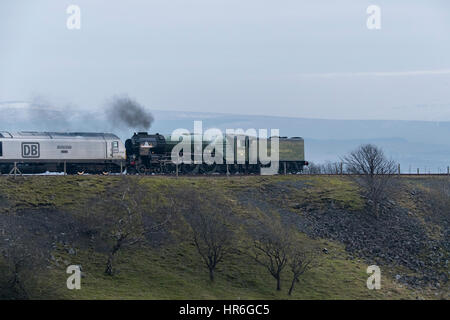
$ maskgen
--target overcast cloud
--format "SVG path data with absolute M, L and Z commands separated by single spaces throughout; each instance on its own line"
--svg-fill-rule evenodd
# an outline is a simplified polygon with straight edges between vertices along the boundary
M 328 1 L 272 0 L 139 0 L 117 1 L 95 0 L 0 0 L 0 101 L 29 100 L 38 94 L 62 105 L 69 104 L 88 109 L 101 108 L 109 97 L 119 94 L 126 94 L 152 109 L 236 113 L 338 119 L 359 119 L 450 120 L 450 1 L 391 0 L 375 1 L 356 0 Z M 366 25 L 366 7 L 375 3 L 382 8 L 382 30 L 367 30 Z M 67 8 L 71 3 L 81 7 L 81 30 L 66 29 Z

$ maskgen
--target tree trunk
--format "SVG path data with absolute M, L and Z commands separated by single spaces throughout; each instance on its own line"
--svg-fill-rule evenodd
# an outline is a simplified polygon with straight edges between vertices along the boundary
M 213 269 L 209 269 L 209 273 L 210 281 L 213 282 L 214 280 L 214 270 Z
M 105 274 L 112 276 L 113 274 L 113 264 L 114 254 L 111 253 L 108 258 L 106 267 L 105 272 Z
M 291 296 L 293 290 L 295 285 L 295 282 L 298 280 L 294 277 L 292 280 L 292 282 L 290 288 L 288 292 L 288 295 Z
M 13 293 L 13 299 L 27 300 L 29 297 L 27 291 L 22 284 L 19 273 L 20 273 L 19 268 L 17 265 L 14 268 L 14 277 L 11 283 L 10 287 Z
M 277 282 L 277 291 L 280 291 L 281 289 L 280 276 L 279 276 L 276 278 Z
M 114 257 L 116 253 L 120 248 L 122 244 L 122 238 L 120 238 L 117 242 L 116 244 L 111 251 L 109 256 L 108 259 L 105 271 L 105 274 L 112 276 L 113 276 L 114 273 L 113 266 Z

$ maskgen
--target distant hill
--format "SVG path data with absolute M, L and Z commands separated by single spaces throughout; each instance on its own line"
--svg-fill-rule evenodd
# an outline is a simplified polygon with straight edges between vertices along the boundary
M 196 112 L 153 110 L 155 121 L 150 131 L 167 134 L 178 128 L 184 128 L 193 131 L 193 120 L 202 120 L 204 129 L 215 127 L 222 129 L 231 128 L 280 129 L 281 136 L 300 136 L 305 137 L 306 159 L 313 162 L 336 161 L 343 155 L 360 144 L 365 143 L 373 143 L 382 147 L 386 153 L 400 163 L 403 172 L 416 172 L 418 167 L 423 172 L 444 172 L 450 164 L 450 122 L 404 121 L 380 120 L 334 120 L 279 117 L 255 115 L 240 115 L 205 112 Z M 116 133 L 124 139 L 130 136 L 134 130 L 125 128 L 117 128 L 107 121 L 103 109 L 92 108 L 93 111 L 85 111 L 74 107 L 56 108 L 45 105 L 34 105 L 27 102 L 0 103 L 0 130 L 33 130 L 56 131 L 107 131 Z

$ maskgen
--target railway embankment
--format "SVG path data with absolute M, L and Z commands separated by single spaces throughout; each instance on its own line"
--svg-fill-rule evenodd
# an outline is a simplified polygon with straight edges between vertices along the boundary
M 446 177 L 399 177 L 394 192 L 381 205 L 380 216 L 374 216 L 356 184 L 349 177 L 323 176 L 166 177 L 162 176 L 139 177 L 97 176 L 31 176 L 12 178 L 2 176 L 0 180 L 0 278 L 1 298 L 48 298 L 107 299 L 111 298 L 166 299 L 188 298 L 249 299 L 449 299 L 449 266 L 450 180 Z M 271 275 L 251 258 L 252 233 L 250 220 L 261 216 L 292 229 L 305 246 L 319 248 L 318 264 L 302 276 L 292 295 L 286 295 L 292 275 L 287 267 L 282 275 L 281 291 L 276 291 Z M 214 282 L 210 282 L 207 270 L 195 246 L 188 223 L 192 201 L 197 201 L 197 210 L 230 211 L 233 230 L 233 248 L 218 266 Z M 114 256 L 114 274 L 106 274 L 105 270 L 118 229 L 114 222 L 118 211 L 113 202 L 124 197 L 123 189 L 138 194 L 139 205 L 133 209 L 141 214 L 135 223 L 128 225 L 135 243 L 121 247 Z M 381 290 L 368 290 L 366 268 L 371 265 L 378 265 L 383 273 Z M 82 271 L 81 290 L 68 290 L 66 267 L 80 264 Z M 11 285 L 14 274 L 19 275 L 18 283 Z M 138 237 L 133 232 L 152 229 Z

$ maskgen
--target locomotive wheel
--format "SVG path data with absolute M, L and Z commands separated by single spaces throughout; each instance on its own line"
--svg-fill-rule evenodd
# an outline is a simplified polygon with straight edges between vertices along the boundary
M 157 174 L 161 174 L 162 172 L 162 168 L 160 167 L 155 167 L 153 170 L 154 173 Z
M 259 165 L 255 164 L 252 164 L 251 166 L 250 164 L 249 173 L 254 174 L 259 174 L 260 170 Z
M 188 165 L 185 164 L 183 163 L 179 165 L 179 173 L 186 174 L 188 173 Z
M 217 166 L 217 171 L 215 172 L 219 172 L 218 173 L 223 175 L 226 174 L 226 164 L 220 164 L 218 165 Z
M 209 165 L 207 164 L 204 164 L 200 165 L 200 173 L 207 174 L 211 174 L 215 172 L 216 172 L 217 166 L 217 164 L 213 164 Z
M 199 166 L 201 165 L 189 164 L 183 164 L 182 169 L 183 169 L 183 173 L 190 175 L 194 175 L 199 173 Z
M 289 163 L 289 172 L 292 174 L 297 174 L 298 170 L 299 170 L 297 165 L 294 161 L 294 163 Z
M 138 174 L 143 175 L 146 173 L 146 167 L 143 165 L 142 165 L 138 167 L 137 170 Z
M 199 173 L 201 165 L 199 164 L 196 164 L 192 165 L 192 167 L 191 174 L 195 174 L 194 175 Z
M 168 164 L 170 165 L 166 165 L 162 168 L 164 168 L 164 173 L 171 174 L 176 174 L 176 165 L 172 164 Z M 178 167 L 178 173 L 180 173 L 180 167 Z
M 233 175 L 237 173 L 238 171 L 236 166 L 238 165 L 232 164 L 230 165 L 228 165 L 228 173 L 231 175 Z M 225 169 L 226 171 L 226 168 Z

